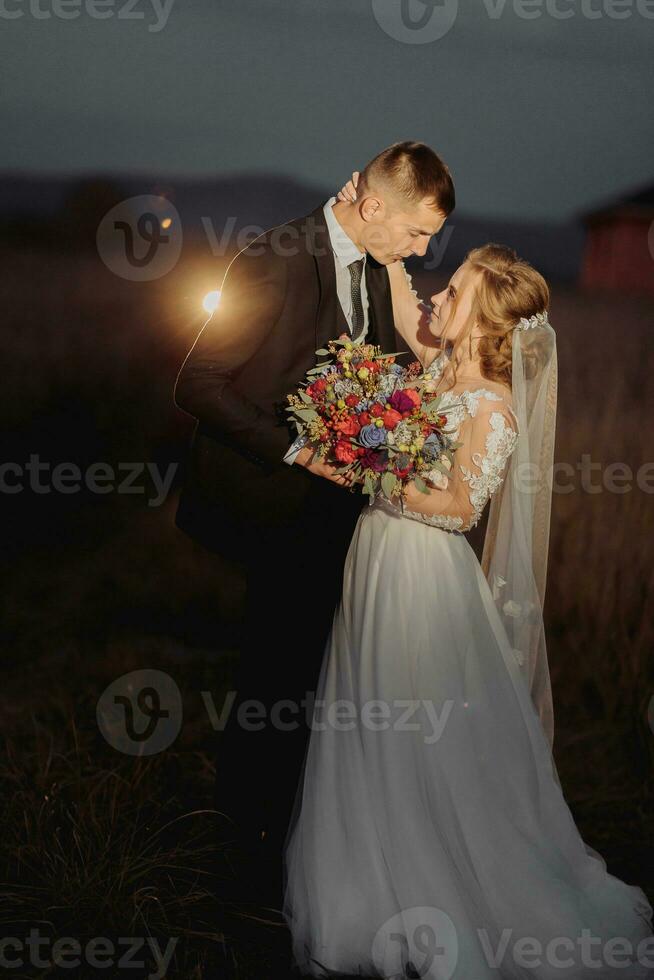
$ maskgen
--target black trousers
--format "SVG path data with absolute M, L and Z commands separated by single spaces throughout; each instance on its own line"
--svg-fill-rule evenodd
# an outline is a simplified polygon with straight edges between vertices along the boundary
M 248 561 L 245 641 L 236 676 L 237 696 L 217 748 L 215 805 L 233 820 L 244 842 L 267 856 L 273 890 L 280 894 L 283 847 L 300 781 L 310 730 L 312 703 L 334 614 L 341 595 L 344 561 L 364 499 L 358 491 L 354 493 L 315 476 L 315 487 L 297 520 L 291 526 L 266 529 Z

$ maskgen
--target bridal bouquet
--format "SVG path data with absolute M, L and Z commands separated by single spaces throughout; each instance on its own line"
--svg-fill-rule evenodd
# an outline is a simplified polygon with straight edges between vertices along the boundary
M 429 392 L 431 377 L 415 362 L 405 369 L 394 361 L 397 355 L 384 355 L 379 347 L 368 344 L 356 345 L 348 341 L 334 340 L 316 354 L 332 358 L 308 372 L 306 380 L 294 395 L 288 395 L 287 411 L 296 424 L 299 435 L 314 452 L 314 458 L 337 467 L 339 473 L 350 472 L 371 499 L 381 494 L 388 499 L 401 498 L 405 486 L 412 480 L 421 492 L 427 493 L 429 484 L 443 486 L 453 462 L 453 452 L 458 446 L 447 433 L 447 415 L 438 409 L 443 398 Z

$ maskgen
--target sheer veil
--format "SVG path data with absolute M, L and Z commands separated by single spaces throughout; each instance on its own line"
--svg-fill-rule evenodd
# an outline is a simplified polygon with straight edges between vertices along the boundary
M 556 335 L 544 313 L 519 321 L 514 332 L 512 350 L 512 379 L 513 409 L 517 420 L 519 436 L 502 485 L 491 501 L 482 559 L 482 567 L 509 639 L 523 670 L 545 733 L 552 747 L 554 730 L 552 698 L 543 617 L 548 556 L 557 396 L 557 364 Z

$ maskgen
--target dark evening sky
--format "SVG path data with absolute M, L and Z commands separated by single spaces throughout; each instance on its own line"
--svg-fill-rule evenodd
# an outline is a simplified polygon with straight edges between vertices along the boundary
M 654 0 L 464 0 L 416 0 L 137 0 L 8 0 L 3 0 L 0 18 L 1 126 L 0 169 L 47 173 L 144 172 L 169 175 L 275 172 L 329 188 L 389 142 L 409 138 L 423 139 L 440 151 L 454 172 L 461 211 L 517 219 L 565 219 L 592 204 L 652 181 L 654 140 L 653 83 Z M 444 36 L 415 44 L 429 29 Z M 427 22 L 421 33 L 416 24 L 420 16 Z

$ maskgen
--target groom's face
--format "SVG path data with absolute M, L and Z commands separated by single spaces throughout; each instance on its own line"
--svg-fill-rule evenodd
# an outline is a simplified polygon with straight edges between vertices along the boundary
M 412 255 L 425 256 L 431 237 L 441 229 L 447 216 L 435 206 L 434 202 L 426 199 L 418 204 L 405 204 L 400 201 L 371 195 L 362 200 L 360 213 L 365 222 L 362 240 L 366 251 L 380 264 L 387 265 Z

